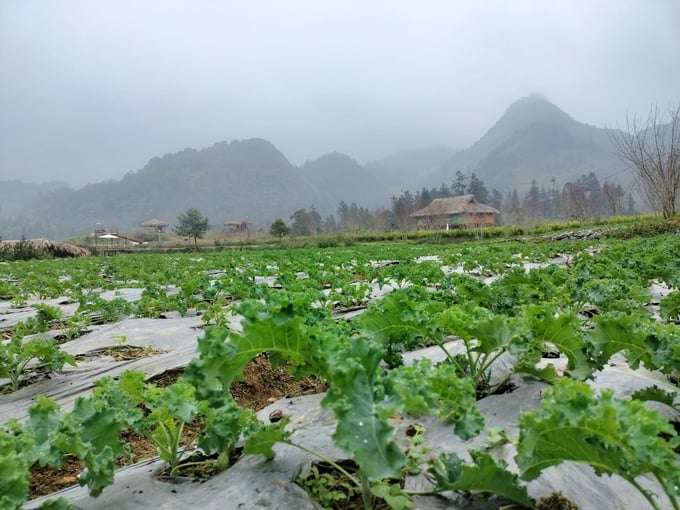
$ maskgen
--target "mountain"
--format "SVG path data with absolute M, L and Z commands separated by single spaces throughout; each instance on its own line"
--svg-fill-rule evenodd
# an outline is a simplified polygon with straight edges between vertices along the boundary
M 311 161 L 307 161 L 300 169 L 304 176 L 319 189 L 323 189 L 332 196 L 332 202 L 336 207 L 342 200 L 348 204 L 354 203 L 367 208 L 374 208 L 381 205 L 385 205 L 386 199 L 378 179 L 348 155 L 334 152 Z
M 32 202 L 39 194 L 57 189 L 66 188 L 67 184 L 61 181 L 55 181 L 40 183 L 28 183 L 16 180 L 0 181 L 0 214 L 13 214 L 17 212 L 28 203 Z
M 440 170 L 428 179 L 428 185 L 435 186 L 444 183 L 450 184 L 458 170 L 468 174 L 473 172 L 490 188 L 496 188 L 504 192 L 516 188 L 521 191 L 528 189 L 533 179 L 546 185 L 554 176 L 559 186 L 591 171 L 602 177 L 620 170 L 623 166 L 615 154 L 607 130 L 578 122 L 542 96 L 532 95 L 521 99 L 510 105 L 503 115 L 480 139 L 467 149 L 456 154 L 443 163 Z
M 180 213 L 191 207 L 196 207 L 208 218 L 213 226 L 220 227 L 228 219 L 248 219 L 251 223 L 270 222 L 277 217 L 287 218 L 296 210 L 314 205 L 321 214 L 336 207 L 329 195 L 312 184 L 268 141 L 259 138 L 240 141 L 222 142 L 201 150 L 188 149 L 173 154 L 152 158 L 143 169 L 126 174 L 120 181 L 114 180 L 91 184 L 77 190 L 63 189 L 45 193 L 23 210 L 14 221 L 19 224 L 36 226 L 39 234 L 54 237 L 66 237 L 91 232 L 97 222 L 124 230 L 136 230 L 139 223 L 150 218 L 160 218 L 172 224 Z
M 154 158 L 142 169 L 126 174 L 120 179 L 91 184 L 77 190 L 49 185 L 25 188 L 13 182 L 14 192 L 4 183 L 0 183 L 0 235 L 6 238 L 27 237 L 62 238 L 91 232 L 96 222 L 126 231 L 135 230 L 142 221 L 156 217 L 173 224 L 181 212 L 195 206 L 218 228 L 228 219 L 247 219 L 255 225 L 266 228 L 279 216 L 288 222 L 295 210 L 313 208 L 323 217 L 337 211 L 340 201 L 368 208 L 390 207 L 390 198 L 408 190 L 412 192 L 452 183 L 456 172 L 473 173 L 490 189 L 496 188 L 503 193 L 528 190 L 532 180 L 548 185 L 554 176 L 558 187 L 592 171 L 601 179 L 626 167 L 615 156 L 608 131 L 578 122 L 542 96 L 532 95 L 510 105 L 498 121 L 473 145 L 462 151 L 440 146 L 404 151 L 362 166 L 346 154 L 330 153 L 295 168 L 271 142 L 258 138 L 217 143 L 201 150 L 188 148 L 176 153 Z M 25 206 L 20 209 L 15 194 Z
M 397 196 L 407 189 L 412 190 L 420 188 L 424 182 L 429 182 L 437 173 L 444 163 L 459 151 L 447 146 L 429 146 L 415 149 L 404 150 L 387 157 L 366 163 L 365 167 L 368 172 L 376 177 L 386 191 L 388 197 Z

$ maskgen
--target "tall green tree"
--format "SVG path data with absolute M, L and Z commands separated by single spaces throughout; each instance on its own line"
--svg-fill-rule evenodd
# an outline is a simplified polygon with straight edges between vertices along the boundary
M 489 200 L 489 205 L 499 210 L 499 212 L 502 208 L 503 202 L 503 197 L 501 193 L 497 188 L 493 188 Z
M 194 250 L 198 251 L 197 239 L 203 237 L 209 228 L 209 222 L 208 218 L 203 216 L 199 210 L 195 208 L 190 208 L 179 215 L 177 219 L 178 223 L 173 229 L 176 234 L 183 237 L 193 237 L 195 246 Z
M 508 217 L 511 218 L 511 222 L 518 225 L 522 223 L 522 205 L 520 199 L 519 194 L 516 188 L 514 188 L 512 194 L 508 194 L 507 207 Z
M 466 191 L 466 183 L 467 177 L 462 171 L 458 170 L 455 175 L 451 188 L 453 195 L 456 196 L 464 195 Z
M 404 232 L 408 231 L 411 225 L 412 221 L 410 214 L 415 211 L 415 200 L 408 190 L 407 190 L 398 197 L 394 196 L 392 198 L 392 211 L 397 227 Z
M 290 232 L 290 227 L 285 223 L 283 219 L 278 218 L 271 224 L 270 229 L 270 235 L 281 238 L 289 234 Z
M 485 185 L 482 180 L 478 178 L 474 172 L 470 175 L 470 180 L 466 190 L 468 194 L 472 194 L 479 202 L 486 203 L 488 202 L 488 191 Z
M 531 186 L 524 199 L 524 209 L 527 217 L 533 222 L 538 218 L 540 210 L 540 190 L 535 179 L 532 179 Z
M 321 230 L 321 225 L 322 221 L 320 216 L 316 210 L 313 208 L 309 213 L 304 209 L 299 209 L 293 213 L 293 214 L 290 218 L 292 222 L 291 229 L 294 234 L 299 236 L 314 235 L 318 234 Z

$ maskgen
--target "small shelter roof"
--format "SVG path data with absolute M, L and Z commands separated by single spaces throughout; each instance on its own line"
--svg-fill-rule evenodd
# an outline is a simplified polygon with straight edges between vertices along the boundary
M 226 226 L 234 226 L 247 224 L 247 220 L 243 219 L 232 219 L 224 222 L 225 227 Z
M 231 219 L 233 220 L 228 220 L 224 222 L 224 228 L 230 230 L 239 232 L 243 231 L 247 231 L 249 227 L 248 224 L 247 219 Z
M 462 214 L 467 213 L 472 214 L 489 213 L 496 214 L 500 212 L 497 209 L 479 202 L 475 199 L 474 195 L 463 195 L 452 197 L 435 199 L 426 207 L 412 213 L 410 216 L 415 217 L 437 216 L 455 214 Z
M 152 228 L 165 227 L 169 226 L 169 223 L 159 219 L 154 218 L 145 221 L 139 224 L 140 227 L 145 228 Z

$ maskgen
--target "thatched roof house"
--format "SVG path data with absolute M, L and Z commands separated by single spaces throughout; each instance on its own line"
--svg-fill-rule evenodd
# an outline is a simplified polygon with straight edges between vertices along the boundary
M 12 253 L 14 254 L 18 251 L 22 250 L 26 251 L 43 252 L 51 254 L 54 258 L 59 258 L 78 257 L 90 255 L 89 251 L 83 248 L 70 244 L 58 241 L 54 241 L 45 239 L 32 239 L 30 240 L 8 240 L 0 241 L 0 255 Z
M 428 206 L 409 215 L 415 219 L 418 228 L 454 228 L 467 227 L 490 226 L 494 224 L 495 215 L 500 214 L 498 210 L 490 206 L 478 202 L 472 194 L 454 197 L 434 199 Z
M 244 231 L 248 230 L 248 224 L 247 220 L 243 219 L 231 219 L 233 220 L 228 220 L 224 222 L 224 226 L 226 230 L 233 231 Z
M 141 228 L 150 230 L 161 233 L 165 231 L 169 225 L 169 223 L 159 219 L 154 218 L 154 219 L 147 220 L 139 224 Z

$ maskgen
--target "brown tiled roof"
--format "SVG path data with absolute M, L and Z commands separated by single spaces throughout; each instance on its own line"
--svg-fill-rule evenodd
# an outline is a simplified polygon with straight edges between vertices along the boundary
M 491 213 L 496 214 L 500 212 L 492 207 L 481 203 L 476 200 L 473 195 L 463 195 L 454 197 L 434 199 L 429 205 L 411 214 L 412 217 L 440 216 L 444 215 L 468 213 Z

